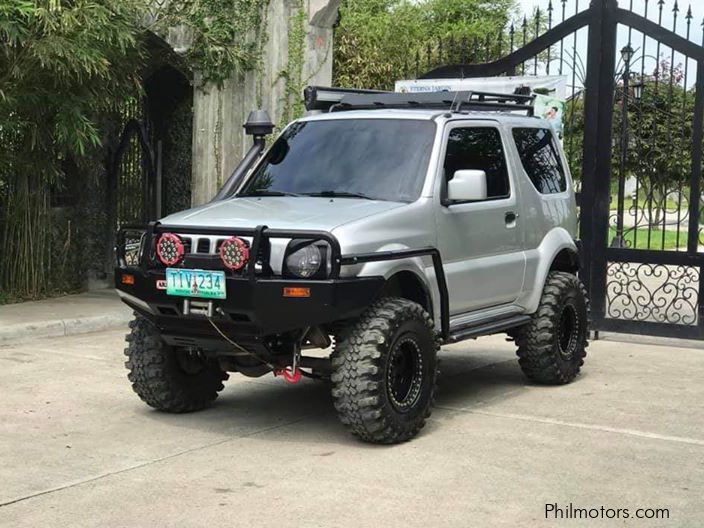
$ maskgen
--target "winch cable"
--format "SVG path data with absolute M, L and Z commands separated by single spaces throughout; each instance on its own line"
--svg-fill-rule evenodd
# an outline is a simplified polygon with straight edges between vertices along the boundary
M 282 376 L 290 383 L 297 384 L 303 376 L 315 378 L 315 374 L 305 372 L 296 365 L 291 371 L 287 368 L 281 369 L 268 362 L 256 354 L 246 349 L 229 338 L 216 324 L 211 318 L 206 316 L 206 318 L 216 331 L 224 340 L 243 353 L 252 357 L 269 368 L 272 373 L 276 376 Z
M 227 336 L 221 330 L 211 318 L 207 317 L 208 320 L 213 327 L 220 336 L 226 341 L 237 349 L 252 357 L 265 365 L 273 372 L 274 372 L 278 369 L 272 364 L 263 359 L 256 354 L 246 349 L 232 340 Z

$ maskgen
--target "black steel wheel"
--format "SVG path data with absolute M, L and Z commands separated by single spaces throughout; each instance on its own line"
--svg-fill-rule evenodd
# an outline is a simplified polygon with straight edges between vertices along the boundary
M 546 280 L 539 307 L 529 323 L 515 332 L 515 338 L 518 348 L 519 363 L 525 375 L 531 380 L 545 384 L 564 384 L 573 381 L 579 373 L 583 364 L 588 344 L 589 310 L 589 303 L 586 291 L 580 280 L 575 275 L 564 272 L 551 272 Z
M 423 382 L 423 356 L 420 346 L 412 333 L 407 333 L 396 340 L 392 347 L 387 368 L 387 391 L 392 405 L 400 412 L 406 412 L 412 409 L 420 396 Z
M 431 319 L 421 306 L 409 300 L 398 298 L 385 298 L 376 302 L 337 340 L 332 357 L 333 399 L 341 420 L 360 439 L 373 443 L 390 444 L 403 442 L 412 438 L 421 430 L 430 414 L 436 388 L 439 342 Z
M 558 325 L 558 337 L 557 341 L 560 353 L 563 358 L 568 361 L 578 352 L 579 347 L 580 329 L 581 325 L 577 309 L 573 303 L 566 303 L 562 309 Z

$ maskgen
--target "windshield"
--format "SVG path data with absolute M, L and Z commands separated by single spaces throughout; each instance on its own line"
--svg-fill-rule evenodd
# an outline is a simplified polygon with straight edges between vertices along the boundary
M 295 195 L 358 198 L 393 201 L 412 202 L 420 196 L 434 140 L 435 124 L 431 121 L 400 119 L 342 119 L 294 123 L 278 138 L 238 196 Z

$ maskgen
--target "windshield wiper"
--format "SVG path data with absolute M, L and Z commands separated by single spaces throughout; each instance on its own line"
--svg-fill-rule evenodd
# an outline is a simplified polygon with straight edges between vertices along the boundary
M 344 198 L 359 198 L 369 200 L 378 200 L 377 198 L 373 198 L 364 194 L 351 192 L 337 191 L 320 191 L 322 192 L 310 193 L 305 193 L 306 196 L 318 197 L 335 198 L 339 197 Z
M 259 191 L 251 191 L 245 194 L 238 195 L 239 197 L 262 196 L 290 196 L 299 197 L 303 195 L 291 192 L 270 190 L 261 190 Z

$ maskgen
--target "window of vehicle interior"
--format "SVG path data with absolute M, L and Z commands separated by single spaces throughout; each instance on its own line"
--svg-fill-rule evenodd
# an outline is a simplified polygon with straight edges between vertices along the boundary
M 510 185 L 505 154 L 500 134 L 498 129 L 489 127 L 476 127 L 474 128 L 455 128 L 450 131 L 444 165 L 445 177 L 446 181 L 450 181 L 457 170 L 483 170 L 487 176 L 487 192 L 489 201 L 510 196 Z
M 523 128 L 517 128 L 513 130 L 513 135 L 524 170 L 538 191 L 543 194 L 554 194 L 566 191 L 567 186 L 565 172 L 554 136 L 549 129 Z

